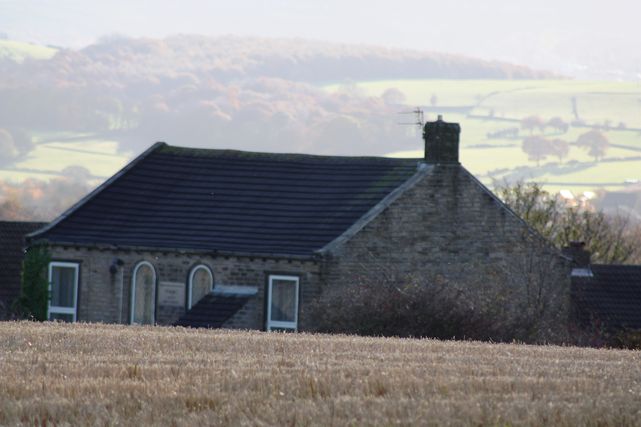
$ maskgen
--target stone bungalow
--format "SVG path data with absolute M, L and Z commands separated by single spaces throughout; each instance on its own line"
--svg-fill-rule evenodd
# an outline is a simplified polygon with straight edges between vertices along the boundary
M 559 253 L 530 228 L 458 162 L 460 126 L 440 120 L 425 124 L 425 158 L 404 159 L 256 153 L 227 150 L 182 148 L 158 142 L 49 225 L 30 235 L 31 243 L 48 243 L 52 254 L 49 276 L 52 292 L 48 318 L 69 321 L 148 324 L 168 324 L 272 330 L 308 330 L 314 325 L 304 308 L 327 287 L 343 284 L 364 273 L 374 274 L 384 268 L 427 277 L 440 276 L 455 280 L 473 275 L 475 280 L 496 280 L 480 266 L 505 266 L 527 275 L 516 259 L 527 257 L 545 260 L 546 274 L 553 285 L 569 289 L 569 264 Z

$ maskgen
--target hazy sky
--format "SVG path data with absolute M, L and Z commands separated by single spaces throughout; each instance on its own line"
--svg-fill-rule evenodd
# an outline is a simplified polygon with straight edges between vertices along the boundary
M 118 0 L 102 1 L 76 0 L 0 0 L 0 31 L 15 39 L 75 47 L 86 45 L 103 35 L 118 34 L 137 36 L 161 37 L 177 33 L 216 35 L 232 34 L 277 37 L 296 37 L 350 43 L 360 43 L 465 54 L 488 59 L 498 59 L 563 72 L 574 76 L 636 79 L 641 70 L 641 25 L 637 25 L 641 14 L 641 2 L 634 0 L 539 0 L 532 2 L 516 0 L 395 0 L 240 0 L 228 1 L 178 0 Z

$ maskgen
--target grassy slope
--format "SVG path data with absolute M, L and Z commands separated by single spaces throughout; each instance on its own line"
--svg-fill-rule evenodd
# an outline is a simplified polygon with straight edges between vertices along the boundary
M 538 115 L 545 119 L 558 116 L 569 122 L 574 119 L 572 111 L 572 97 L 576 98 L 579 114 L 586 123 L 603 125 L 605 121 L 616 127 L 621 121 L 629 128 L 641 128 L 641 85 L 633 82 L 608 82 L 553 80 L 396 80 L 358 83 L 358 88 L 368 95 L 379 96 L 388 88 L 396 88 L 405 93 L 407 104 L 429 106 L 432 95 L 436 95 L 438 107 L 473 106 L 472 115 L 486 117 L 491 110 L 497 118 L 519 119 L 531 115 Z M 594 163 L 584 150 L 572 146 L 569 155 L 563 160 L 564 164 L 574 160 L 583 164 L 578 168 L 565 168 L 563 173 L 542 170 L 521 151 L 521 139 L 487 139 L 486 133 L 510 127 L 519 127 L 519 123 L 480 119 L 454 112 L 446 112 L 444 120 L 460 122 L 462 126 L 461 159 L 463 164 L 489 184 L 493 182 L 488 173 L 497 169 L 513 169 L 519 166 L 528 166 L 530 170 L 523 172 L 523 178 L 542 182 L 556 183 L 545 186 L 551 190 L 569 188 L 579 192 L 595 188 L 618 189 L 623 188 L 625 180 L 641 179 L 641 160 L 633 159 L 621 162 L 610 160 L 641 156 L 641 152 L 612 147 L 608 150 L 605 161 Z M 605 132 L 611 143 L 641 149 L 641 134 L 637 131 L 610 130 Z M 558 137 L 573 143 L 579 135 L 588 130 L 584 128 L 573 128 L 567 133 Z M 423 154 L 418 150 L 413 152 L 391 153 L 395 155 L 416 157 Z M 594 187 L 577 186 L 572 183 L 595 183 Z M 559 162 L 556 158 L 550 157 L 541 164 Z M 508 175 L 499 173 L 493 175 L 498 181 Z M 330 91 L 340 89 L 338 84 L 325 88 Z M 426 120 L 436 119 L 434 113 L 427 113 Z M 491 147 L 476 148 L 480 143 Z
M 6 58 L 18 62 L 23 62 L 26 58 L 39 59 L 50 59 L 57 51 L 55 48 L 10 40 L 0 40 L 0 59 Z
M 34 134 L 34 141 L 38 146 L 27 156 L 10 167 L 0 168 L 0 179 L 15 181 L 21 181 L 31 178 L 46 180 L 59 175 L 60 171 L 69 166 L 80 165 L 87 168 L 95 176 L 100 177 L 100 182 L 112 175 L 129 162 L 134 154 L 119 152 L 117 141 L 97 139 L 92 135 L 88 135 L 73 133 L 49 133 L 47 134 Z
M 641 418 L 641 352 L 625 351 L 413 340 L 321 336 L 223 331 L 189 330 L 177 328 L 21 323 L 0 323 L 0 424 L 63 424 L 252 425 L 414 425 L 418 424 L 529 425 L 639 425 Z

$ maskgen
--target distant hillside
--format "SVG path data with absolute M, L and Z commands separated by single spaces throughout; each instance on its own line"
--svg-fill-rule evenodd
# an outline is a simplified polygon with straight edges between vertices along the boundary
M 7 58 L 0 61 L 0 127 L 11 135 L 4 139 L 15 146 L 3 160 L 4 164 L 34 148 L 24 136 L 33 132 L 87 132 L 117 140 L 124 149 L 137 149 L 155 140 L 169 140 L 174 143 L 209 146 L 223 140 L 225 146 L 264 150 L 283 149 L 283 140 L 294 146 L 286 150 L 332 153 L 362 153 L 366 135 L 368 150 L 373 154 L 383 154 L 380 141 L 404 132 L 396 129 L 380 132 L 386 121 L 393 123 L 401 99 L 381 98 L 375 101 L 357 92 L 329 94 L 319 88 L 319 82 L 352 82 L 392 77 L 396 78 L 531 79 L 550 77 L 548 73 L 503 63 L 483 61 L 460 56 L 364 46 L 344 45 L 310 41 L 230 37 L 175 36 L 163 40 L 120 38 L 106 38 L 79 51 L 62 49 L 47 60 L 18 62 Z
M 407 109 L 405 94 L 391 86 L 380 96 L 372 96 L 362 92 L 355 83 L 365 80 L 431 78 L 444 77 L 456 79 L 534 79 L 550 77 L 548 73 L 503 63 L 483 61 L 460 56 L 308 41 L 229 37 L 174 36 L 163 40 L 120 38 L 106 38 L 81 50 L 38 51 L 33 45 L 3 43 L 10 53 L 0 57 L 0 172 L 11 179 L 17 176 L 66 177 L 70 167 L 81 165 L 89 170 L 77 179 L 32 183 L 29 189 L 0 181 L 0 212 L 12 218 L 29 217 L 42 218 L 59 209 L 56 203 L 45 201 L 42 195 L 77 194 L 85 190 L 84 182 L 109 175 L 133 154 L 140 152 L 157 140 L 177 145 L 283 152 L 300 152 L 324 154 L 382 155 L 389 152 L 413 149 L 420 145 L 420 137 L 406 127 L 397 125 L 399 111 Z M 330 92 L 324 88 L 327 83 L 339 83 L 337 90 Z M 104 143 L 117 147 L 118 151 L 103 152 Z M 24 60 L 27 56 L 42 60 Z
M 527 79 L 550 78 L 552 74 L 506 63 L 485 61 L 464 56 L 367 46 L 339 44 L 302 40 L 253 38 L 228 36 L 215 38 L 181 35 L 162 40 L 118 38 L 106 39 L 79 52 L 94 63 L 107 64 L 111 63 L 130 64 L 134 66 L 132 70 L 149 69 L 156 70 L 205 71 L 225 80 L 241 77 L 275 77 L 290 80 L 312 82 L 376 80 L 394 78 L 505 79 Z

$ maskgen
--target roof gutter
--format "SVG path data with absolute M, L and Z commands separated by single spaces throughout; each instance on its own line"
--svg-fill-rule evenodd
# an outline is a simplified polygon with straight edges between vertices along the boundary
M 314 261 L 318 260 L 318 255 L 314 253 L 308 255 L 304 254 L 271 253 L 265 252 L 241 251 L 209 249 L 178 248 L 176 247 L 158 247 L 127 245 L 120 245 L 100 243 L 85 243 L 58 241 L 48 242 L 55 245 L 72 247 L 93 249 L 103 251 L 107 250 L 118 251 L 134 251 L 157 252 L 173 252 L 183 254 L 198 254 L 216 256 L 230 256 L 250 258 L 265 258 L 295 260 L 306 261 Z

